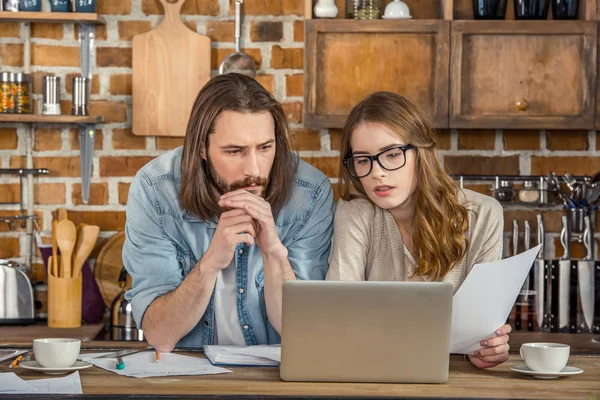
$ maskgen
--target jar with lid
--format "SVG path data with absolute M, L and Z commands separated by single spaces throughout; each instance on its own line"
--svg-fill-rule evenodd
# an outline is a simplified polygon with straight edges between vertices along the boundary
M 0 111 L 3 113 L 13 113 L 15 108 L 14 97 L 14 92 L 13 85 L 15 84 L 14 79 L 14 73 L 6 72 L 2 72 L 0 75 Z
M 502 202 L 511 202 L 514 198 L 514 191 L 512 182 L 508 180 L 501 180 L 499 183 L 499 187 L 495 191 L 496 199 Z
M 31 113 L 32 109 L 31 104 L 31 75 L 20 73 L 16 73 L 15 76 L 15 83 L 13 87 L 14 99 L 14 107 L 16 113 L 24 114 Z
M 534 203 L 538 202 L 540 198 L 540 194 L 539 190 L 535 181 L 525 181 L 523 184 L 523 188 L 520 189 L 518 196 L 520 201 L 524 203 Z
M 381 15 L 381 7 L 380 0 L 346 0 L 346 19 L 355 19 L 370 20 L 379 19 Z

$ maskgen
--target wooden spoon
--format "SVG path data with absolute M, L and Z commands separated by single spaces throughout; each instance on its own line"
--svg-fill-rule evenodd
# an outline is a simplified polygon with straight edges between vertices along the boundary
M 75 226 L 72 221 L 66 219 L 59 222 L 56 229 L 57 237 L 57 244 L 61 251 L 61 267 L 62 269 L 60 273 L 62 278 L 72 278 L 71 269 L 72 254 L 75 246 L 77 233 Z
M 59 223 L 60 221 L 68 219 L 68 215 L 66 209 L 62 208 L 61 207 L 58 211 L 58 219 Z
M 52 264 L 48 266 L 49 274 L 59 278 L 58 264 L 57 259 L 58 254 L 57 253 L 57 244 L 56 229 L 58 221 L 54 220 L 52 223 Z
M 94 247 L 99 233 L 99 226 L 81 224 L 78 228 L 76 245 L 75 246 L 73 260 L 73 278 L 77 278 L 81 272 L 84 264 Z

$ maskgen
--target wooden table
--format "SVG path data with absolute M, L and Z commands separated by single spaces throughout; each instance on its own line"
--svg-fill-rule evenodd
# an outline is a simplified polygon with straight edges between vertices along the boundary
M 34 338 L 72 338 L 79 339 L 83 342 L 92 341 L 105 326 L 102 324 L 97 324 L 83 325 L 78 328 L 49 328 L 46 324 L 36 323 L 36 324 L 24 326 L 4 326 L 0 327 L 0 344 L 4 346 L 19 345 L 31 345 Z
M 181 376 L 139 379 L 120 376 L 108 371 L 95 367 L 79 371 L 84 395 L 114 395 L 126 397 L 130 395 L 144 396 L 171 395 L 179 397 L 192 394 L 195 398 L 202 396 L 236 397 L 246 395 L 256 398 L 267 396 L 290 397 L 294 398 L 316 396 L 321 398 L 330 397 L 391 397 L 395 398 L 414 397 L 505 398 L 540 399 L 589 399 L 600 398 L 600 356 L 571 356 L 569 364 L 585 369 L 583 374 L 560 378 L 555 380 L 541 380 L 511 371 L 510 366 L 523 364 L 518 356 L 511 356 L 510 360 L 505 364 L 490 370 L 479 370 L 459 356 L 451 356 L 450 374 L 448 384 L 369 384 L 347 383 L 285 382 L 280 380 L 278 368 L 230 368 L 234 373 L 204 376 Z M 25 380 L 49 377 L 34 371 L 18 368 L 12 370 Z M 0 372 L 9 372 L 6 361 L 0 367 Z M 181 353 L 192 356 L 202 357 L 201 353 Z

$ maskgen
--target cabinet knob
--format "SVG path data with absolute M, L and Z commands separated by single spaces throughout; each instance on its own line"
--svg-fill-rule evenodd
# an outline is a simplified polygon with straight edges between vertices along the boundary
M 516 103 L 516 106 L 519 111 L 523 111 L 527 110 L 529 104 L 528 104 L 527 100 L 522 98 L 523 99 L 519 99 Z

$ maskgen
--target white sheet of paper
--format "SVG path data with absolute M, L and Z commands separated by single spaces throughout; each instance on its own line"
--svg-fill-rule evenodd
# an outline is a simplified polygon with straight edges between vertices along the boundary
M 83 394 L 80 378 L 79 371 L 76 371 L 64 377 L 32 380 L 26 382 L 37 389 L 38 389 L 38 393 L 51 394 Z
M 116 359 L 109 358 L 97 359 L 86 360 L 97 366 L 106 370 L 125 376 L 141 378 L 163 376 L 192 375 L 202 375 L 228 373 L 233 371 L 222 368 L 213 366 L 207 359 L 187 356 L 173 353 L 160 353 L 160 362 L 155 362 L 155 351 L 146 351 L 122 357 L 125 367 L 123 370 L 116 369 Z
M 238 348 L 234 347 L 228 347 L 228 352 L 235 354 L 247 355 L 256 357 L 265 358 L 279 362 L 281 362 L 281 349 L 280 345 L 257 345 L 253 346 L 250 346 Z
M 91 362 L 91 359 L 99 357 L 105 355 L 110 354 L 110 352 L 99 352 L 97 353 L 90 353 L 82 354 L 80 353 L 78 357 L 78 360 L 89 362 Z
M 38 389 L 30 385 L 24 380 L 19 377 L 13 372 L 7 373 L 0 373 L 0 393 L 9 394 L 18 394 L 37 393 L 40 391 Z
M 2 349 L 4 350 L 0 350 L 0 362 L 11 359 L 11 358 L 15 358 L 19 355 L 27 352 L 27 350 L 11 349 Z
M 505 324 L 507 319 L 539 250 L 541 245 L 512 257 L 497 261 L 479 264 L 475 265 L 453 297 L 453 303 L 450 353 L 459 354 L 469 354 L 480 348 L 480 341 L 486 339 L 495 337 L 495 330 Z

